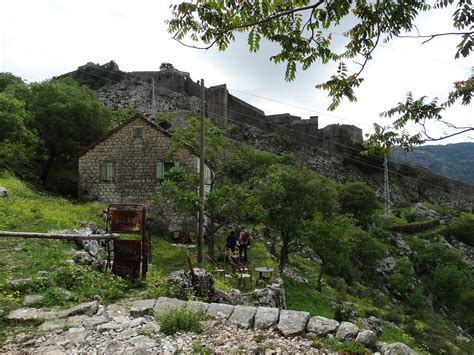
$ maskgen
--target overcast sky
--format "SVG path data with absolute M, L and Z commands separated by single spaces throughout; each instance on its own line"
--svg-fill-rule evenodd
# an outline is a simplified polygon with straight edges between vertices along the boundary
M 450 37 L 437 38 L 424 45 L 418 39 L 396 39 L 375 50 L 373 60 L 365 69 L 365 81 L 357 92 L 358 101 L 354 103 L 345 102 L 334 112 L 326 111 L 329 101 L 325 93 L 314 88 L 315 84 L 325 80 L 334 72 L 334 64 L 326 67 L 316 64 L 308 71 L 298 71 L 296 80 L 290 83 L 284 82 L 284 65 L 275 65 L 268 59 L 277 49 L 271 44 L 264 44 L 257 54 L 248 52 L 246 36 L 239 36 L 225 53 L 216 50 L 202 51 L 186 48 L 170 38 L 164 20 L 170 17 L 169 1 L 159 0 L 109 0 L 105 1 L 27 0 L 0 0 L 0 71 L 10 72 L 31 82 L 44 80 L 73 70 L 87 62 L 104 63 L 114 59 L 123 71 L 158 70 L 161 62 L 171 62 L 178 69 L 189 72 L 194 80 L 204 78 L 206 86 L 226 83 L 231 93 L 271 114 L 286 112 L 306 118 L 313 115 L 320 116 L 320 126 L 335 123 L 358 125 L 366 133 L 370 133 L 372 124 L 389 125 L 391 120 L 380 118 L 379 113 L 388 109 L 404 99 L 407 92 L 412 91 L 416 97 L 426 95 L 430 98 L 438 97 L 443 101 L 456 80 L 464 80 L 471 74 L 472 58 L 453 60 L 457 39 Z M 435 15 L 421 17 L 417 23 L 421 35 L 453 30 L 449 13 L 440 12 Z M 474 121 L 473 108 L 458 105 L 444 115 L 450 122 L 463 126 L 472 125 Z M 452 143 L 463 141 L 474 142 L 474 138 L 464 135 L 443 142 Z M 446 129 L 442 126 L 432 125 L 431 132 L 441 134 Z

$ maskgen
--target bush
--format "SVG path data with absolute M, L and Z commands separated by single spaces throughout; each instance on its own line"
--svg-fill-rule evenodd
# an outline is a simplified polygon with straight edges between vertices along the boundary
M 181 308 L 161 314 L 156 318 L 160 324 L 160 331 L 166 335 L 172 335 L 179 331 L 185 331 L 183 332 L 191 331 L 197 333 L 202 333 L 204 329 L 200 321 L 203 317 L 203 314 L 186 308 Z
M 342 213 L 351 213 L 359 222 L 359 224 L 365 226 L 370 222 L 375 211 L 381 206 L 374 191 L 367 184 L 360 182 L 346 184 L 339 193 L 339 201 Z
M 463 216 L 462 217 L 454 218 L 449 226 L 449 232 L 451 236 L 464 243 L 474 247 L 474 218 L 471 218 Z

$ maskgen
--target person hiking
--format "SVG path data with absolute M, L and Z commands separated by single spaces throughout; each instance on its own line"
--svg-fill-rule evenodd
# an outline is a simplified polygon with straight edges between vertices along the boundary
M 248 261 L 247 252 L 248 247 L 250 244 L 250 235 L 246 229 L 244 228 L 241 232 L 239 238 L 239 255 L 240 261 L 246 262 Z
M 232 252 L 233 253 L 237 244 L 236 232 L 235 231 L 231 231 L 228 236 L 227 238 L 225 247 L 231 250 Z

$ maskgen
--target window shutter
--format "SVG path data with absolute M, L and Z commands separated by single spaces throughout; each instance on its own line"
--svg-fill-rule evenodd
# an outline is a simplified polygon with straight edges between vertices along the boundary
M 101 163 L 99 169 L 99 177 L 101 181 L 104 181 L 106 178 L 106 165 L 105 163 Z
M 106 180 L 108 181 L 112 181 L 113 179 L 114 171 L 113 171 L 114 166 L 112 162 L 107 162 L 106 165 Z
M 181 166 L 179 161 L 175 161 L 174 163 L 174 167 L 176 168 L 180 168 Z
M 163 179 L 164 177 L 164 163 L 160 161 L 156 163 L 156 178 L 159 179 Z

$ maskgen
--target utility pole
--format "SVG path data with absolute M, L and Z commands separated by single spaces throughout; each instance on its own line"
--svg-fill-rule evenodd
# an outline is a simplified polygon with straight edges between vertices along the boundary
M 198 229 L 198 252 L 197 259 L 198 263 L 202 263 L 203 255 L 203 245 L 204 223 L 204 187 L 205 165 L 204 129 L 205 107 L 205 94 L 204 81 L 205 80 L 201 79 L 201 92 L 200 125 L 200 161 L 199 170 L 200 174 L 199 195 L 200 200 L 201 204 L 198 217 L 199 221 Z

